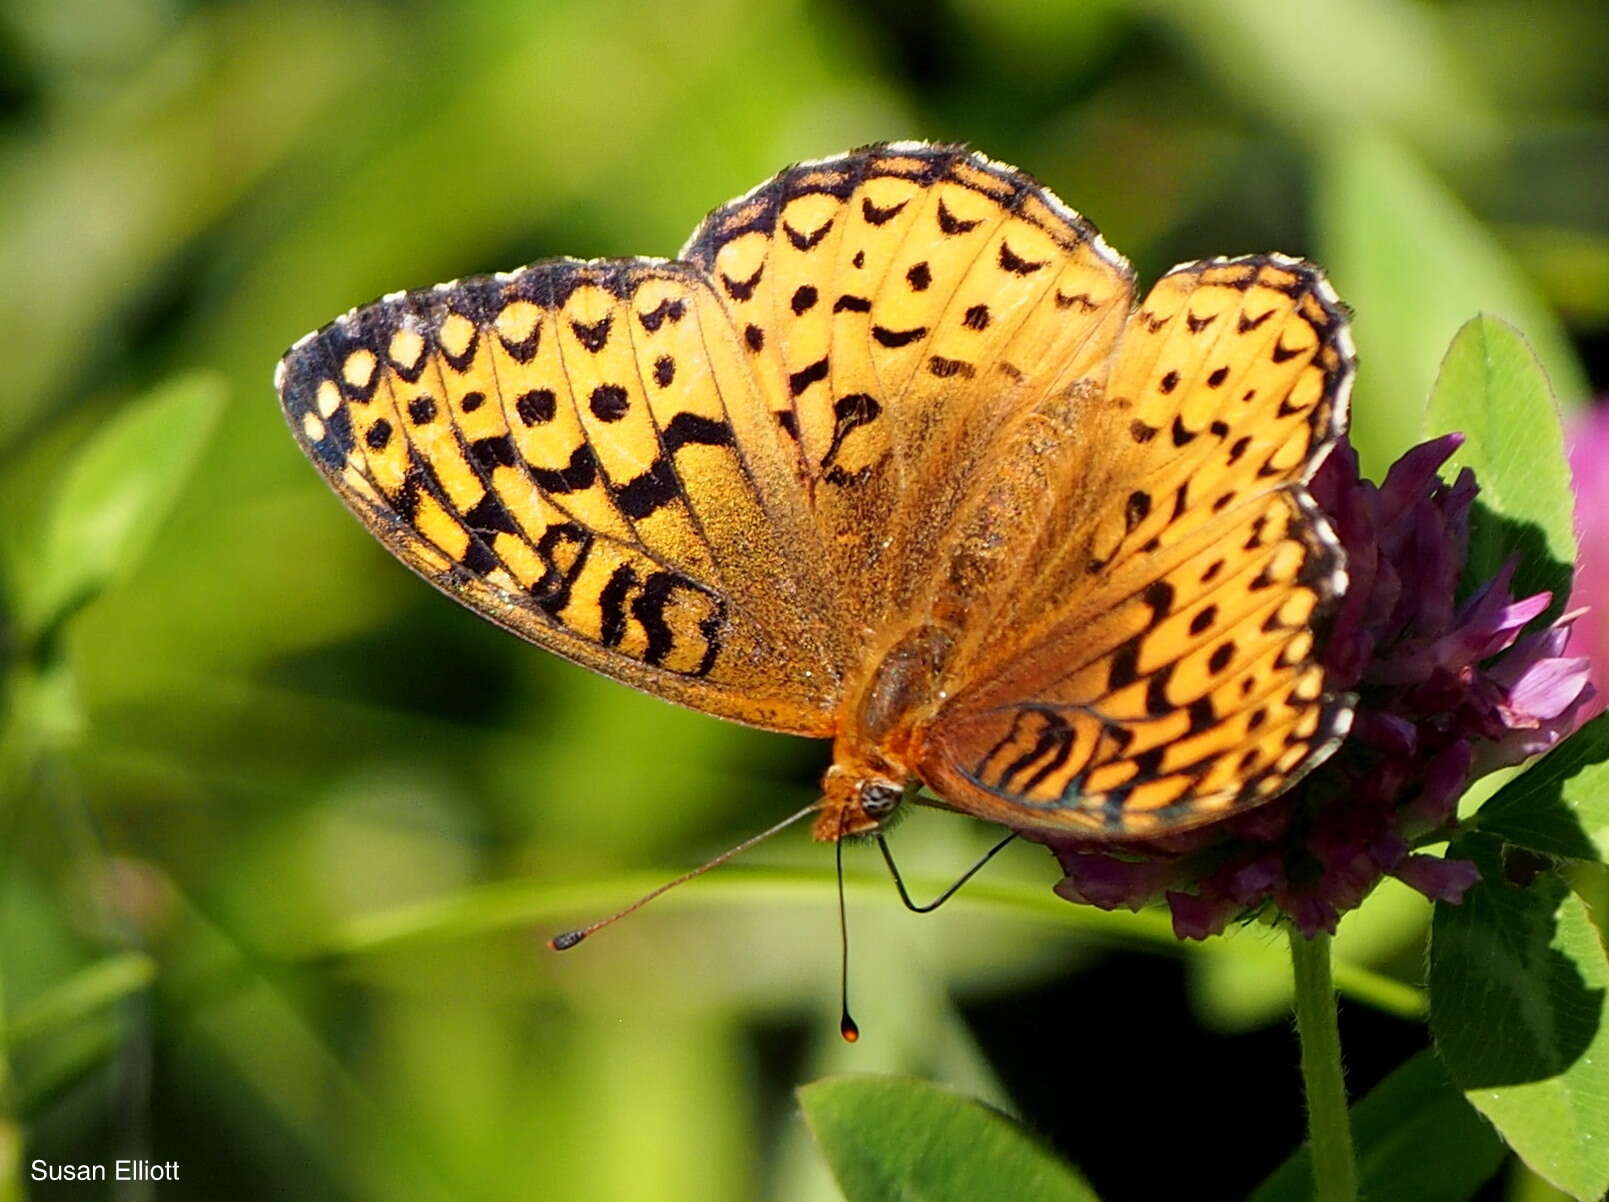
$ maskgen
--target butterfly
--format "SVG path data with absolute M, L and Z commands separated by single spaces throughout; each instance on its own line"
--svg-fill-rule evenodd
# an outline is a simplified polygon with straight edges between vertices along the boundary
M 940 806 L 1022 830 L 1121 842 L 1184 831 L 1271 800 L 1332 752 L 1350 724 L 1351 698 L 1328 689 L 1315 643 L 1345 583 L 1342 548 L 1303 485 L 1344 430 L 1354 361 L 1344 308 L 1316 266 L 1277 253 L 1183 264 L 1138 299 L 1134 272 L 1089 223 L 1028 176 L 960 146 L 891 142 L 792 167 L 708 215 L 675 259 L 561 260 L 381 297 L 296 342 L 277 367 L 276 386 L 296 439 L 344 502 L 397 557 L 447 594 L 526 640 L 656 696 L 754 727 L 834 740 L 813 834 L 829 842 L 881 830 L 915 782 Z

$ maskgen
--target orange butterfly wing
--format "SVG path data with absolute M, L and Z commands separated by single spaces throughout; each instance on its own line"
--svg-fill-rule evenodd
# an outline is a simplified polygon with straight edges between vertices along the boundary
M 840 678 L 851 655 L 833 615 L 793 451 L 766 413 L 727 317 L 702 275 L 681 265 L 632 260 L 606 263 L 548 262 L 517 272 L 387 297 L 310 335 L 287 353 L 278 375 L 282 404 L 300 444 L 346 503 L 397 556 L 442 590 L 523 638 L 646 691 L 717 715 L 773 729 L 820 736 L 833 732 Z
M 711 214 L 689 240 L 682 256 L 709 273 L 749 349 L 761 390 L 779 425 L 796 438 L 812 510 L 839 589 L 839 607 L 871 655 L 888 628 L 906 620 L 929 582 L 950 518 L 1000 436 L 1048 392 L 1080 380 L 1102 379 L 1132 301 L 1132 272 L 1088 223 L 1026 175 L 955 146 L 895 143 L 796 166 Z
M 1064 479 L 1040 533 L 1027 539 L 1014 579 L 991 590 L 985 636 L 973 640 L 952 696 L 923 732 L 919 773 L 949 805 L 1007 824 L 1121 838 L 1185 829 L 1277 795 L 1331 752 L 1350 722 L 1350 699 L 1327 691 L 1314 639 L 1345 583 L 1342 549 L 1302 485 L 1343 429 L 1353 362 L 1343 311 L 1317 269 L 1276 255 L 1185 265 L 1161 280 L 1125 328 L 1105 391 L 1082 402 L 1059 445 Z M 996 464 L 1001 479 L 1018 470 L 1007 460 Z

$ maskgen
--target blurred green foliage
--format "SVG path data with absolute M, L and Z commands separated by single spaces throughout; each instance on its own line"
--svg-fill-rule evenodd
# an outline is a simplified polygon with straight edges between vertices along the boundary
M 283 429 L 268 380 L 278 353 L 302 332 L 379 293 L 555 255 L 671 254 L 704 211 L 793 161 L 884 138 L 960 139 L 1023 166 L 1087 214 L 1149 279 L 1178 259 L 1276 249 L 1317 258 L 1358 315 L 1357 441 L 1375 472 L 1414 440 L 1443 349 L 1468 316 L 1485 309 L 1525 330 L 1568 406 L 1609 373 L 1609 9 L 1593 0 L 949 0 L 945 4 L 557 2 L 5 0 L 0 9 L 0 327 L 9 331 L 0 424 L 0 558 L 6 583 L 7 719 L 0 792 L 0 1199 L 25 1195 L 26 1162 L 146 1155 L 186 1166 L 163 1198 L 450 1199 L 834 1199 L 837 1195 L 789 1091 L 828 1070 L 919 1072 L 1014 1109 L 967 1015 L 1051 987 L 1136 1006 L 1112 948 L 1183 958 L 1196 1020 L 1165 1043 L 1207 1049 L 1281 1019 L 1288 990 L 1283 951 L 1258 927 L 1193 950 L 1176 948 L 1155 916 L 1084 914 L 1053 899 L 1049 859 L 1018 846 L 958 906 L 924 922 L 898 912 L 871 859 L 852 855 L 853 991 L 866 1039 L 850 1050 L 835 1037 L 836 951 L 828 857 L 788 837 L 560 960 L 536 936 L 590 916 L 809 801 L 824 749 L 687 714 L 546 657 L 458 609 L 400 569 L 324 490 Z M 1049 1022 L 1031 1034 L 1067 1112 L 1026 1117 L 1090 1131 L 1107 1153 L 1090 1171 L 1104 1199 L 1150 1198 L 1178 1071 L 1087 1026 Z M 1343 925 L 1337 978 L 1363 1005 L 1415 1018 L 1428 905 L 1392 887 Z M 990 840 L 987 828 L 933 813 L 899 831 L 901 858 L 936 883 Z M 1118 1071 L 1148 1081 L 1157 1109 L 1142 1124 L 1103 1105 Z M 1273 1146 L 1209 1192 L 1232 1197 L 1280 1160 Z

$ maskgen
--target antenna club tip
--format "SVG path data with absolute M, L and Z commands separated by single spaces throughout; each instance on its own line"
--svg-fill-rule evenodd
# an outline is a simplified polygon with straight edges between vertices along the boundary
M 586 932 L 579 930 L 573 930 L 558 934 L 547 940 L 547 946 L 554 951 L 562 951 L 570 949 L 582 942 L 586 936 Z
M 860 1037 L 860 1031 L 856 1023 L 846 1015 L 841 1023 L 840 1030 L 841 1035 L 846 1043 L 856 1043 Z

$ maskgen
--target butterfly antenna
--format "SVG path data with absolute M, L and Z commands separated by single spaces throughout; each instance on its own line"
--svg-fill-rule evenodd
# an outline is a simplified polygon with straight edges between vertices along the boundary
M 849 962 L 846 906 L 843 870 L 843 854 L 844 840 L 841 836 L 836 843 L 836 860 L 839 918 L 841 942 L 841 1012 L 840 1031 L 843 1039 L 851 1044 L 859 1040 L 860 1034 L 859 1028 L 849 1011 L 848 1002 L 847 975 Z
M 903 904 L 911 911 L 917 913 L 928 913 L 937 909 L 954 895 L 993 858 L 1018 836 L 1014 830 L 998 842 L 961 876 L 936 898 L 925 905 L 918 905 L 912 901 L 884 836 L 880 832 L 875 837 L 896 886 Z
M 563 951 L 572 948 L 594 933 L 633 913 L 673 888 L 693 879 L 743 853 L 821 808 L 819 799 L 789 817 L 718 855 L 701 865 L 654 889 L 619 911 L 585 927 L 557 934 L 547 941 L 547 946 L 554 951 Z

